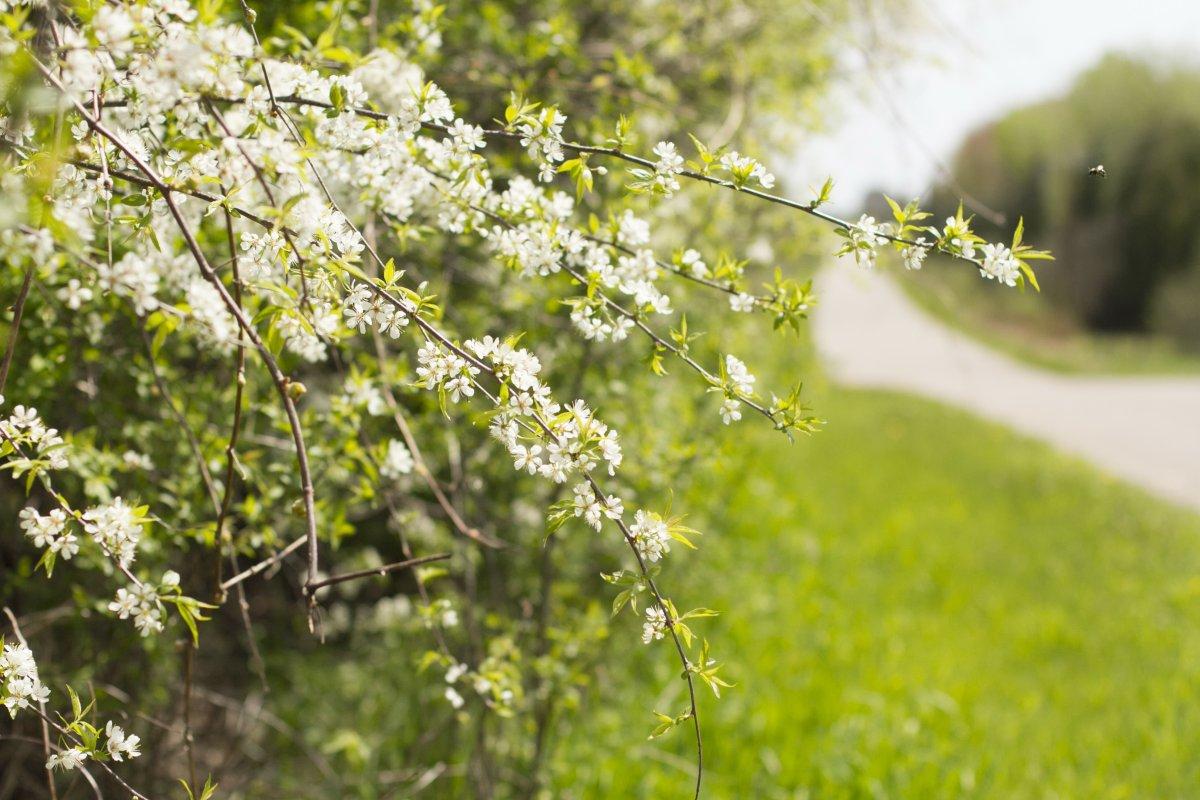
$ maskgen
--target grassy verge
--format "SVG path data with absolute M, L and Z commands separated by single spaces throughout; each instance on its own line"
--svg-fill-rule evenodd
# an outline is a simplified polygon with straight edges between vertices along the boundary
M 1043 298 L 1033 291 L 1019 292 L 984 281 L 973 271 L 958 263 L 949 264 L 933 260 L 923 272 L 907 274 L 898 282 L 915 302 L 939 319 L 995 348 L 1028 362 L 1062 372 L 1132 374 L 1184 374 L 1200 372 L 1200 356 L 1182 351 L 1171 341 L 1163 337 L 1128 335 L 1097 335 L 1084 331 L 1061 313 L 1056 313 Z
M 1200 518 L 1159 503 L 1047 448 L 945 407 L 892 394 L 826 390 L 816 398 L 831 422 L 824 433 L 790 446 L 776 434 L 745 422 L 721 441 L 722 465 L 682 500 L 687 507 L 703 508 L 704 548 L 672 566 L 669 583 L 684 601 L 714 606 L 725 613 L 705 630 L 737 686 L 722 702 L 704 701 L 709 798 L 1116 798 L 1192 796 L 1200 777 L 1200 625 Z M 665 745 L 644 742 L 653 720 L 630 718 L 631 709 L 654 707 L 675 714 L 683 704 L 679 694 L 654 695 L 659 686 L 678 684 L 662 662 L 631 644 L 616 649 L 602 707 L 589 710 L 558 752 L 571 769 L 555 797 L 685 797 L 692 748 L 687 731 L 676 731 Z

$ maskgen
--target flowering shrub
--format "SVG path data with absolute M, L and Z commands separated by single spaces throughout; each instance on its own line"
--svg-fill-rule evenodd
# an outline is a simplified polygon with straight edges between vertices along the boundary
M 496 103 L 496 122 L 461 117 L 452 96 L 425 76 L 421 59 L 439 47 L 441 9 L 421 0 L 394 27 L 394 41 L 357 53 L 328 35 L 260 42 L 253 10 L 169 0 L 71 5 L 0 2 L 0 49 L 5 53 L 5 108 L 0 124 L 0 179 L 7 202 L 0 218 L 0 256 L 16 297 L 0 384 L 14 400 L 0 426 L 0 457 L 27 495 L 18 525 L 47 582 L 71 581 L 70 605 L 131 623 L 151 653 L 156 638 L 183 631 L 185 786 L 190 797 L 208 795 L 189 727 L 196 653 L 211 617 L 237 605 L 254 662 L 257 632 L 246 588 L 303 560 L 295 610 L 318 639 L 340 636 L 352 623 L 333 597 L 384 575 L 391 589 L 354 625 L 388 627 L 398 617 L 409 639 L 429 646 L 415 661 L 452 720 L 534 718 L 542 736 L 545 691 L 526 672 L 545 678 L 579 655 L 577 646 L 550 651 L 546 624 L 501 603 L 480 622 L 480 569 L 553 537 L 594 532 L 610 565 L 614 616 L 630 607 L 646 645 L 664 642 L 683 679 L 684 711 L 658 717 L 657 736 L 686 724 L 696 741 L 695 794 L 703 777 L 697 692 L 729 687 L 696 623 L 715 611 L 675 605 L 662 566 L 698 537 L 682 518 L 648 506 L 627 470 L 634 451 L 599 403 L 579 396 L 593 356 L 645 355 L 651 374 L 687 371 L 712 416 L 728 426 L 754 416 L 789 437 L 819 426 L 795 389 L 765 390 L 742 358 L 699 341 L 684 311 L 707 311 L 697 292 L 797 331 L 815 300 L 811 286 L 777 270 L 771 282 L 755 288 L 742 261 L 683 246 L 662 251 L 647 212 L 665 209 L 688 187 L 731 192 L 815 218 L 846 239 L 839 253 L 868 268 L 888 249 L 913 270 L 934 250 L 973 263 L 985 277 L 1013 285 L 1035 280 L 1027 261 L 1045 256 L 1014 239 L 1009 246 L 981 242 L 961 211 L 938 230 L 916 203 L 892 204 L 893 222 L 844 221 L 824 212 L 832 183 L 804 202 L 774 193 L 776 179 L 759 160 L 697 139 L 641 147 L 630 119 L 614 119 L 604 140 L 572 139 L 567 109 L 516 94 Z M 84 770 L 92 763 L 140 799 L 119 768 L 158 745 L 96 718 L 110 711 L 67 688 L 70 715 L 23 643 L 5 644 L 1 700 L 9 711 L 41 718 L 48 770 Z M 471 493 L 502 493 L 512 506 L 485 517 L 465 511 Z M 342 558 L 359 535 L 396 552 L 391 561 L 365 549 Z M 490 452 L 502 454 L 510 474 L 483 483 Z M 439 441 L 447 441 L 449 478 L 424 454 Z M 74 392 L 83 411 L 68 412 L 59 393 Z M 585 349 L 575 354 L 562 343 L 568 330 Z M 45 418 L 31 404 L 45 400 L 57 410 Z M 451 270 L 457 281 L 432 278 L 435 269 Z M 89 402 L 116 394 L 121 406 Z M 527 655 L 518 640 L 535 629 Z

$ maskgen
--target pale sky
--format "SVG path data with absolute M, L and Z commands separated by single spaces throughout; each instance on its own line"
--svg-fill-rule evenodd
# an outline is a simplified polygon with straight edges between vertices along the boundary
M 829 133 L 802 146 L 787 170 L 789 193 L 799 194 L 809 185 L 819 186 L 827 175 L 835 177 L 834 208 L 847 214 L 860 207 L 866 192 L 879 188 L 907 197 L 919 195 L 937 178 L 936 158 L 947 164 L 958 145 L 971 130 L 1013 108 L 1064 93 L 1076 76 L 1108 52 L 1119 51 L 1190 60 L 1200 65 L 1200 0 L 911 0 L 919 17 L 919 32 L 906 34 L 906 44 L 912 52 L 898 70 L 867 69 L 861 39 L 845 42 L 846 63 L 859 86 L 839 91 L 832 106 L 839 110 Z

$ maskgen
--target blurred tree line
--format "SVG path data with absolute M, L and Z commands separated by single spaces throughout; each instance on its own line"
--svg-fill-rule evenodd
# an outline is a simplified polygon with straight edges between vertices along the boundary
M 1189 349 L 1200 349 L 1200 136 L 1200 71 L 1123 55 L 1111 55 L 1082 75 L 1064 97 L 1017 110 L 971 134 L 957 153 L 953 167 L 961 186 L 996 209 L 1022 209 L 1030 237 L 1054 250 L 1057 261 L 1039 277 L 1046 297 L 1092 330 L 1103 332 L 1152 332 L 1166 335 Z M 940 189 L 938 205 L 951 207 L 958 200 L 949 189 Z M 985 237 L 998 235 L 981 216 L 977 222 Z M 1091 167 L 1104 165 L 1107 178 L 1092 174 Z

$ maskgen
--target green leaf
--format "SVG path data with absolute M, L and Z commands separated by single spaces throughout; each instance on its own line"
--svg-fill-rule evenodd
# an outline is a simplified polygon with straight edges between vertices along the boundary
M 1036 291 L 1040 292 L 1040 288 L 1034 270 L 1022 260 L 1018 260 L 1018 264 L 1023 274 L 1030 284 Z
M 68 685 L 66 688 L 69 695 L 72 712 L 72 719 L 78 721 L 82 716 L 82 708 L 80 700 L 74 689 Z
M 634 589 L 625 589 L 616 595 L 613 601 L 612 608 L 612 617 L 617 616 L 622 609 L 633 599 L 634 593 Z
M 903 224 L 905 220 L 905 212 L 896 201 L 889 196 L 884 195 L 884 199 L 888 204 L 892 211 L 893 216 L 896 222 Z

